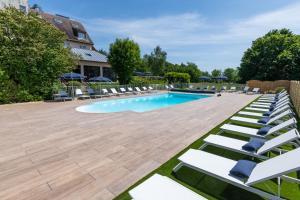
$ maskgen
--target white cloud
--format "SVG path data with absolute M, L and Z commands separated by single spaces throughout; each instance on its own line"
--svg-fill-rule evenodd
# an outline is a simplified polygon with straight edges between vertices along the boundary
M 112 39 L 118 37 L 128 37 L 133 39 L 140 44 L 144 52 L 148 51 L 158 45 L 167 50 L 171 59 L 176 62 L 180 61 L 184 62 L 188 61 L 195 62 L 202 67 L 205 62 L 205 68 L 209 69 L 210 66 L 215 67 L 224 67 L 227 65 L 238 66 L 244 49 L 250 45 L 251 41 L 272 29 L 279 28 L 288 28 L 296 33 L 300 33 L 300 3 L 290 5 L 277 10 L 261 14 L 244 19 L 239 19 L 231 21 L 221 21 L 217 24 L 211 24 L 209 20 L 197 13 L 187 13 L 176 15 L 162 16 L 154 18 L 132 19 L 104 19 L 104 18 L 88 20 L 83 20 L 93 37 L 99 37 L 104 36 Z

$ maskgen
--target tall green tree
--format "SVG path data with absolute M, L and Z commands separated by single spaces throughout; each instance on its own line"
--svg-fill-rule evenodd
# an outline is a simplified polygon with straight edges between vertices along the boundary
M 117 75 L 120 84 L 128 84 L 132 78 L 133 73 L 135 69 L 139 66 L 141 62 L 139 45 L 132 40 L 128 39 L 116 39 L 115 43 L 110 44 L 110 47 L 108 57 L 109 63 L 111 64 L 114 71 Z
M 214 69 L 211 73 L 212 77 L 216 78 L 217 77 L 221 76 L 222 75 L 222 71 L 218 69 Z
M 286 29 L 282 29 L 280 30 L 272 30 L 262 37 L 259 38 L 254 41 L 249 49 L 247 49 L 243 56 L 239 70 L 239 74 L 242 82 L 244 82 L 252 79 L 263 80 L 278 80 L 282 79 L 293 80 L 300 80 L 300 36 L 293 34 L 290 30 Z
M 235 82 L 239 81 L 238 70 L 239 69 L 233 68 L 226 68 L 223 73 L 223 75 L 227 77 L 229 82 Z
M 160 46 L 157 46 L 150 55 L 147 55 L 143 58 L 148 60 L 147 61 L 147 62 L 152 73 L 157 76 L 161 76 L 164 74 L 166 63 L 167 57 L 167 53 L 160 48 Z
M 171 72 L 188 73 L 190 76 L 190 81 L 193 82 L 199 82 L 199 78 L 202 74 L 202 73 L 196 64 L 194 63 L 189 62 L 186 64 L 183 63 L 179 65 L 177 64 L 173 64 L 168 62 L 166 65 L 165 73 L 166 72 Z
M 68 72 L 74 65 L 74 59 L 69 49 L 64 48 L 65 34 L 60 31 L 33 13 L 25 14 L 13 8 L 9 8 L 0 11 L 0 68 L 2 78 L 9 82 L 10 89 L 14 87 L 15 91 L 6 90 L 5 85 L 0 85 L 0 91 L 14 92 L 14 95 L 8 95 L 6 99 L 1 99 L 0 95 L 0 102 L 14 102 L 38 100 L 49 98 L 52 91 L 52 87 L 62 73 Z

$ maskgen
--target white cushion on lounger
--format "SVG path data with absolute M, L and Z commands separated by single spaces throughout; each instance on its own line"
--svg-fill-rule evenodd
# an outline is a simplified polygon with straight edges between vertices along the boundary
M 234 125 L 230 124 L 224 124 L 221 128 L 222 130 L 226 130 L 228 131 L 242 133 L 253 136 L 256 136 L 259 129 L 252 128 L 241 126 Z
M 130 196 L 134 199 L 137 200 L 181 200 L 185 199 L 190 200 L 205 200 L 207 199 L 194 192 L 174 181 L 173 180 L 163 176 L 156 174 L 151 177 L 133 189 L 129 191 Z
M 269 109 L 263 108 L 250 107 L 246 107 L 245 110 L 250 110 L 254 111 L 265 112 L 269 111 Z

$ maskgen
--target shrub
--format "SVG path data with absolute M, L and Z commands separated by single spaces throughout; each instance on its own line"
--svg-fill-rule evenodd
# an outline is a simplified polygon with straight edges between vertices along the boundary
M 64 48 L 64 42 L 66 38 L 65 34 L 33 13 L 25 14 L 13 8 L 8 8 L 6 9 L 0 10 L 0 39 L 1 43 L 0 48 L 0 63 L 1 71 L 5 72 L 2 76 L 8 86 L 2 85 L 0 89 L 5 89 L 8 95 L 2 91 L 0 102 L 3 103 L 29 101 L 51 98 L 53 84 L 60 75 L 71 70 L 75 59 L 67 48 Z M 12 87 L 14 90 L 8 89 Z
M 166 81 L 164 79 L 151 77 L 142 77 L 134 76 L 130 83 L 130 84 L 137 85 L 143 85 L 158 84 L 165 84 Z
M 165 74 L 165 78 L 168 82 L 169 83 L 189 83 L 190 81 L 190 75 L 187 73 L 181 73 L 173 72 L 169 72 Z

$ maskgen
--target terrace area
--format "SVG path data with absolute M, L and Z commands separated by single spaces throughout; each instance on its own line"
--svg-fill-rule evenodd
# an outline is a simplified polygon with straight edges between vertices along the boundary
M 43 102 L 6 105 L 0 106 L 0 138 L 0 199 L 88 199 L 107 200 L 115 197 L 139 180 L 164 163 L 219 124 L 258 97 L 258 95 L 249 95 L 233 93 L 225 93 L 220 97 L 213 97 L 143 113 L 128 112 L 103 114 L 88 114 L 75 111 L 76 107 L 86 104 L 93 100 L 77 101 L 58 103 L 49 103 Z

